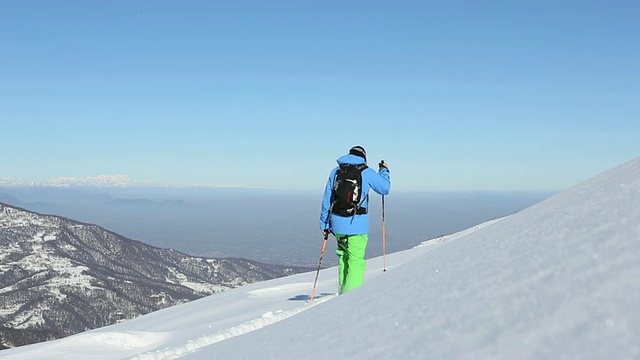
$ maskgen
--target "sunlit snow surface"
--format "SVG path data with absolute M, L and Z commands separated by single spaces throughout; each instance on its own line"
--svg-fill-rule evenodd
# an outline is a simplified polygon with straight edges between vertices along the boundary
M 383 273 L 383 258 L 369 260 L 365 285 L 345 295 L 335 296 L 337 271 L 333 268 L 322 270 L 319 277 L 316 302 L 308 303 L 315 272 L 296 275 L 234 289 L 118 324 L 58 340 L 0 352 L 2 359 L 407 359 L 640 359 L 640 171 L 640 159 L 636 159 L 511 216 L 474 227 L 461 233 L 436 239 L 414 249 L 387 255 L 387 271 Z M 369 246 L 381 246 L 372 241 Z

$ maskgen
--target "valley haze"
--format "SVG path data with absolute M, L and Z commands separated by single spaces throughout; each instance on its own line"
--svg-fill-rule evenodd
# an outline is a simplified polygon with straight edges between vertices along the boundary
M 267 263 L 296 266 L 311 266 L 317 263 L 322 240 L 318 225 L 322 190 L 284 190 L 246 187 L 242 185 L 226 186 L 213 185 L 201 186 L 184 186 L 134 181 L 123 175 L 102 175 L 85 178 L 62 178 L 39 182 L 21 179 L 0 178 L 0 201 L 41 213 L 52 214 L 98 225 L 122 235 L 157 247 L 170 248 L 197 256 L 220 257 L 239 257 Z M 512 214 L 553 195 L 552 191 L 492 192 L 406 192 L 393 190 L 385 199 L 385 222 L 387 230 L 387 253 L 408 249 L 427 239 L 459 231 L 482 222 Z M 382 255 L 381 236 L 381 198 L 376 194 L 370 192 L 370 244 L 367 251 L 367 258 Z M 328 266 L 338 263 L 336 256 L 327 256 L 324 260 Z M 335 252 L 335 244 L 331 241 L 326 251 Z

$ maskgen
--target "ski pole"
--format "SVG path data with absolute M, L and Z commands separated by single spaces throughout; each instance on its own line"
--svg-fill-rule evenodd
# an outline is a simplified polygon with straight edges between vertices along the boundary
M 313 303 L 318 277 L 326 247 L 329 234 L 329 230 L 324 233 L 324 239 L 319 261 L 318 267 L 314 283 L 310 300 L 310 303 Z
M 383 258 L 383 271 L 386 272 L 386 236 L 385 217 L 385 204 L 384 200 L 385 198 L 383 194 L 382 197 L 382 238 Z

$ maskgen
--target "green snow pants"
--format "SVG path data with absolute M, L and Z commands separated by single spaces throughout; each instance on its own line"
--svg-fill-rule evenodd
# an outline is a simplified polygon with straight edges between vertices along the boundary
M 336 252 L 339 258 L 339 295 L 362 285 L 364 274 L 366 267 L 365 256 L 365 252 L 368 240 L 368 234 L 348 235 L 336 234 L 337 244 L 337 248 Z

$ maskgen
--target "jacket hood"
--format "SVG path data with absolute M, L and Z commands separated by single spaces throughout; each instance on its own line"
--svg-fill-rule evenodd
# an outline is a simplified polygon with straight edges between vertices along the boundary
M 337 159 L 337 163 L 340 165 L 341 164 L 348 164 L 357 165 L 366 163 L 364 158 L 361 157 L 356 155 L 351 154 L 347 154 L 347 155 L 342 156 Z

